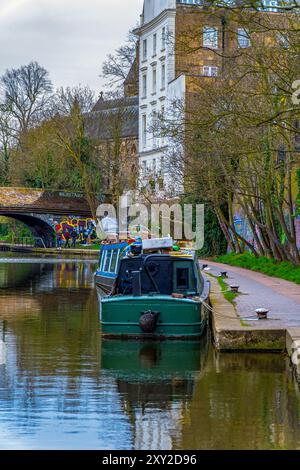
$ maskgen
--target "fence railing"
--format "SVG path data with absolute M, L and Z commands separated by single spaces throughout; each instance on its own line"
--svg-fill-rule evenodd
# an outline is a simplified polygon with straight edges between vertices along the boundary
M 46 248 L 45 242 L 44 242 L 43 238 L 39 237 L 16 237 L 12 236 L 11 242 L 8 242 L 0 241 L 0 244 L 5 245 L 6 245 L 23 248 L 21 247 L 29 247 L 36 248 L 34 247 Z

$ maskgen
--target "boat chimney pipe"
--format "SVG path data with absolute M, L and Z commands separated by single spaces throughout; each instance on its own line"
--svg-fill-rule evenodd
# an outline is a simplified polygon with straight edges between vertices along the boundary
M 135 297 L 139 297 L 142 295 L 141 288 L 141 275 L 140 271 L 133 271 L 132 274 L 132 288 L 133 296 Z

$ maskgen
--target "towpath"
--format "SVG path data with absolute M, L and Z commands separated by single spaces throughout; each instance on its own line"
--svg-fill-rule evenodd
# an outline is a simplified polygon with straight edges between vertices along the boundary
M 221 271 L 227 271 L 228 279 L 224 279 L 229 286 L 235 284 L 239 285 L 241 294 L 237 297 L 235 301 L 238 313 L 246 323 L 251 323 L 251 327 L 261 327 L 264 323 L 264 327 L 283 328 L 300 327 L 300 285 L 291 282 L 276 278 L 270 277 L 261 273 L 255 272 L 245 269 L 208 261 L 199 261 L 203 264 L 207 264 L 210 269 L 206 272 L 215 276 L 219 276 Z M 255 317 L 257 308 L 265 308 L 269 310 L 269 320 L 265 321 L 256 321 Z

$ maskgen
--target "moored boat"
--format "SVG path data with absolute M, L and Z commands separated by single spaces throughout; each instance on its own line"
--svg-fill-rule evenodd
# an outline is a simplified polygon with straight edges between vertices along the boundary
M 107 337 L 148 338 L 160 339 L 169 338 L 174 339 L 183 338 L 196 339 L 202 335 L 207 323 L 207 312 L 206 305 L 209 295 L 209 282 L 202 276 L 195 253 L 186 251 L 173 251 L 173 241 L 169 239 L 156 240 L 144 240 L 141 246 L 140 252 L 128 253 L 120 262 L 113 288 L 110 295 L 101 298 L 101 315 L 102 333 Z
M 107 294 L 111 293 L 114 284 L 117 277 L 117 273 L 121 259 L 126 255 L 126 249 L 129 247 L 127 242 L 122 243 L 116 243 L 112 244 L 102 245 L 100 252 L 99 262 L 99 266 L 95 274 L 95 283 L 102 293 Z

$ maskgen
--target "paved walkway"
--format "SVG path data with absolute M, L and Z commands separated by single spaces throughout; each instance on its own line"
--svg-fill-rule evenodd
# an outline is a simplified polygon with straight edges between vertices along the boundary
M 229 284 L 239 284 L 241 294 L 236 299 L 236 305 L 239 315 L 247 324 L 256 329 L 265 328 L 283 328 L 300 327 L 300 285 L 276 278 L 272 278 L 263 274 L 240 268 L 226 265 L 209 261 L 200 261 L 201 264 L 208 264 L 210 269 L 206 272 L 215 276 L 220 275 L 220 271 L 227 271 L 229 278 L 224 280 Z M 270 310 L 269 316 L 269 320 L 257 320 L 255 309 L 264 307 Z

